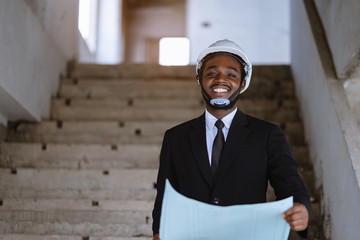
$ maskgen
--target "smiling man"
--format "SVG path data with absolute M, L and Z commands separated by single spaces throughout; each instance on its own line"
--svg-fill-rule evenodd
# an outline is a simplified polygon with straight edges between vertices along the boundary
M 159 227 L 162 201 L 164 192 L 165 180 L 169 179 L 172 186 L 180 193 L 187 197 L 210 204 L 225 206 L 266 202 L 266 194 L 268 182 L 273 186 L 278 200 L 294 196 L 294 206 L 284 213 L 283 217 L 300 236 L 306 238 L 310 208 L 309 196 L 298 173 L 298 166 L 291 153 L 289 145 L 279 127 L 270 123 L 252 117 L 241 112 L 236 105 L 239 95 L 249 87 L 252 70 L 252 66 L 243 50 L 234 42 L 227 40 L 222 40 L 216 42 L 200 53 L 196 68 L 196 75 L 206 106 L 205 113 L 201 116 L 166 131 L 160 156 L 160 163 L 157 182 L 157 193 L 153 213 L 153 227 L 154 239 L 159 239 Z

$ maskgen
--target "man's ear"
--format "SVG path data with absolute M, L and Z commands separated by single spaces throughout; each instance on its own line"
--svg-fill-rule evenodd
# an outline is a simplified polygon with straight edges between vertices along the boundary
M 245 88 L 246 82 L 246 80 L 244 79 L 241 84 L 241 90 L 239 91 L 241 91 Z
M 196 76 L 196 79 L 199 86 L 201 85 L 200 81 L 200 77 L 198 76 Z

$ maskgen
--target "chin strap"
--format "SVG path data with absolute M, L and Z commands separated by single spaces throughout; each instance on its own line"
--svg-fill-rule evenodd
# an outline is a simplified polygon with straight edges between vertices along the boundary
M 221 107 L 226 106 L 230 104 L 230 101 L 227 99 L 211 99 L 210 102 L 210 104 L 216 106 Z
M 227 99 L 211 99 L 211 98 L 208 93 L 204 90 L 203 86 L 201 84 L 202 94 L 204 99 L 207 105 L 213 108 L 214 109 L 224 109 L 224 110 L 232 108 L 234 106 L 238 99 L 241 87 L 236 91 Z

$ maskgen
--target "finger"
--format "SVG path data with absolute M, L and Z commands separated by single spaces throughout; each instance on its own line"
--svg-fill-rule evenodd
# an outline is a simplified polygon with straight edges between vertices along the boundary
M 292 219 L 301 218 L 306 218 L 309 216 L 304 212 L 294 212 L 294 213 L 287 215 L 285 215 L 285 218 L 294 218 Z
M 294 211 L 293 207 L 290 208 L 282 214 L 284 215 L 282 216 L 287 216 L 292 214 Z
M 307 225 L 303 224 L 300 225 L 290 226 L 292 230 L 297 231 L 302 231 L 306 229 L 307 227 Z
M 296 231 L 300 231 L 306 229 L 307 226 L 308 225 L 302 222 L 297 222 L 295 223 L 289 224 L 291 228 L 292 229 Z
M 291 208 L 284 212 L 283 216 L 284 218 L 289 216 L 292 215 L 297 214 L 301 214 L 308 215 L 308 213 L 306 207 L 302 205 L 303 206 L 295 206 Z
M 306 215 L 298 214 L 293 214 L 295 215 L 291 215 L 285 218 L 285 219 L 289 224 L 291 223 L 300 221 L 306 223 L 308 222 L 308 217 Z
M 286 219 L 285 219 L 289 225 L 290 225 L 291 229 L 298 231 L 306 229 L 307 225 L 308 227 L 308 222 L 307 218 L 296 218 L 290 217 Z
M 307 222 L 306 218 L 293 218 L 291 217 L 287 219 L 284 219 L 291 225 L 303 224 L 307 223 Z

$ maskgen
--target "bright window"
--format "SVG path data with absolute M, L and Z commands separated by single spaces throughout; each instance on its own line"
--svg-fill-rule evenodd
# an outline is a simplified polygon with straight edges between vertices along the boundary
M 87 44 L 91 52 L 94 53 L 96 49 L 96 38 L 97 16 L 97 0 L 80 0 L 79 3 L 79 10 L 78 27 L 81 34 L 83 38 Z
M 190 51 L 190 44 L 189 39 L 180 37 L 168 37 L 160 39 L 159 62 L 162 65 L 170 66 L 171 65 L 188 65 L 189 63 Z

